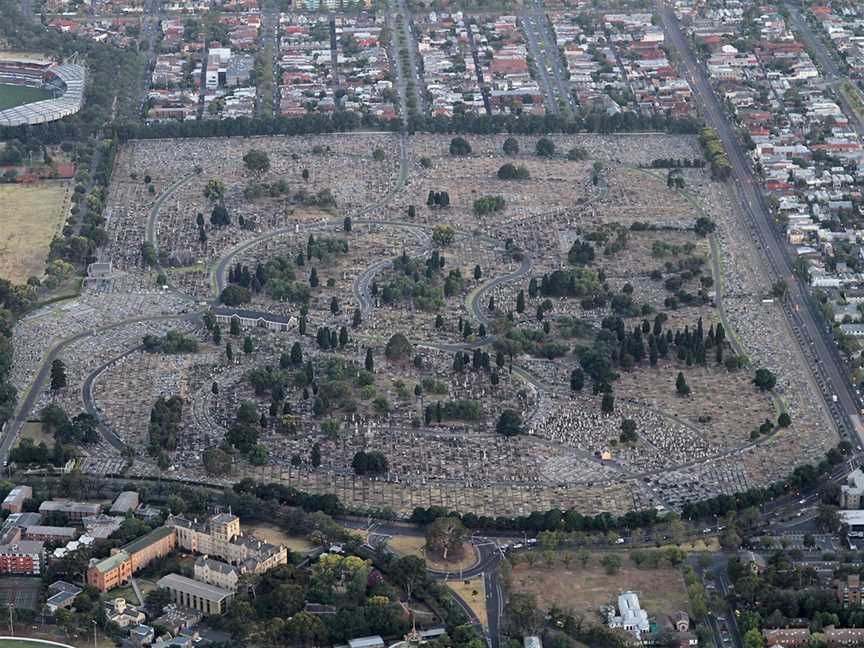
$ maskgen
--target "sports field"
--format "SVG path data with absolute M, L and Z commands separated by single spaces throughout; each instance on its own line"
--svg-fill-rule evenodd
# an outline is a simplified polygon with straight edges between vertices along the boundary
M 41 277 L 52 238 L 61 232 L 68 212 L 69 183 L 51 181 L 32 185 L 8 184 L 0 186 L 0 203 L 3 207 L 4 216 L 0 223 L 0 277 L 15 283 L 23 283 L 31 276 Z
M 52 94 L 40 88 L 5 84 L 0 84 L 0 110 L 6 110 L 24 104 L 51 98 Z
M 73 648 L 67 644 L 44 641 L 38 641 L 21 638 L 11 639 L 13 638 L 0 638 L 0 648 L 49 648 L 53 647 L 60 648 Z

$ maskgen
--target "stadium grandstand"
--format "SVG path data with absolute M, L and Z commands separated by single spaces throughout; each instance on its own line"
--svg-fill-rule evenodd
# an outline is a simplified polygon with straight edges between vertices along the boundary
M 0 59 L 0 84 L 25 86 L 41 88 L 53 94 L 52 98 L 23 104 L 0 112 L 0 126 L 17 126 L 27 124 L 37 124 L 58 120 L 76 113 L 81 109 L 84 99 L 86 72 L 84 67 L 74 63 L 56 64 L 42 61 L 22 59 Z

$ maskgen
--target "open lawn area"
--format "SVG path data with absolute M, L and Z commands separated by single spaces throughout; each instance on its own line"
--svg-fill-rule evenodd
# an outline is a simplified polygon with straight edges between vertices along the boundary
M 52 436 L 45 433 L 41 422 L 37 421 L 27 421 L 23 427 L 18 442 L 25 438 L 32 440 L 35 445 L 38 445 L 43 442 L 50 448 L 53 448 L 54 444 L 54 440 Z
M 393 536 L 388 541 L 388 546 L 394 551 L 401 556 L 413 555 L 425 559 L 428 568 L 439 571 L 448 572 L 455 572 L 469 568 L 475 565 L 478 560 L 476 550 L 472 545 L 465 542 L 462 559 L 453 561 L 436 559 L 426 554 L 424 550 L 425 544 L 425 538 L 418 536 Z
M 0 110 L 5 110 L 25 104 L 52 98 L 52 94 L 40 88 L 6 84 L 0 84 Z
M 664 565 L 658 568 L 637 568 L 624 553 L 615 553 L 621 560 L 621 566 L 617 573 L 609 575 L 600 563 L 605 555 L 601 553 L 591 553 L 584 568 L 576 555 L 565 557 L 566 552 L 559 555 L 553 554 L 552 564 L 538 560 L 533 567 L 526 561 L 513 566 L 511 583 L 512 591 L 535 594 L 539 609 L 546 611 L 553 607 L 569 610 L 588 621 L 600 622 L 599 606 L 615 603 L 619 594 L 624 591 L 635 591 L 639 596 L 641 605 L 653 620 L 658 615 L 671 614 L 677 611 L 689 611 L 689 601 L 680 569 Z
M 303 537 L 289 535 L 277 526 L 265 524 L 257 524 L 255 525 L 242 525 L 242 532 L 254 535 L 261 540 L 273 544 L 280 544 L 286 546 L 291 552 L 298 553 L 305 553 L 311 551 L 315 547 Z
M 461 581 L 451 581 L 447 582 L 448 587 L 458 594 L 469 606 L 480 621 L 484 627 L 488 627 L 488 620 L 486 604 L 485 605 L 486 596 L 483 576 L 472 578 Z
M 22 638 L 0 638 L 0 648 L 46 648 L 46 646 L 62 646 L 65 648 L 71 648 L 68 644 L 52 643 L 54 642 L 48 643 L 47 640 L 39 641 Z
M 70 184 L 52 181 L 33 185 L 0 185 L 0 202 L 3 206 L 4 217 L 0 223 L 0 277 L 16 283 L 23 283 L 31 276 L 41 277 L 52 238 L 61 232 L 69 207 Z

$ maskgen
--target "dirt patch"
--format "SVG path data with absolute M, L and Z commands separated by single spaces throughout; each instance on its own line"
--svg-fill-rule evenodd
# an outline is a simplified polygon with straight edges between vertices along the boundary
M 424 558 L 428 567 L 435 570 L 454 572 L 472 567 L 478 561 L 476 550 L 473 545 L 466 543 L 463 546 L 462 558 L 458 560 L 444 560 L 434 556 L 427 555 L 425 551 L 425 538 L 413 536 L 394 536 L 388 541 L 388 545 L 397 553 L 401 555 L 412 555 Z
M 486 597 L 484 579 L 480 576 L 475 578 L 458 581 L 452 581 L 447 583 L 448 587 L 458 594 L 471 609 L 480 621 L 483 626 L 488 628 L 488 618 L 486 604 Z
M 0 202 L 4 207 L 4 217 L 0 226 L 0 277 L 15 283 L 23 283 L 31 276 L 41 277 L 52 238 L 60 232 L 68 212 L 69 198 L 69 183 L 51 182 L 31 186 L 13 185 L 0 186 Z
M 623 562 L 620 569 L 615 575 L 608 575 L 600 563 L 605 554 L 591 553 L 584 569 L 576 556 L 565 552 L 553 558 L 552 564 L 530 566 L 526 563 L 517 564 L 512 569 L 511 587 L 514 592 L 533 593 L 536 597 L 539 608 L 546 611 L 553 607 L 568 610 L 590 622 L 600 623 L 599 606 L 614 603 L 621 592 L 630 590 L 638 594 L 642 606 L 653 620 L 659 615 L 689 610 L 688 597 L 681 573 L 676 568 L 637 569 L 625 554 L 617 554 Z
M 43 442 L 50 448 L 53 448 L 54 444 L 54 440 L 52 436 L 45 433 L 41 422 L 35 421 L 29 421 L 25 423 L 19 436 L 19 443 L 20 445 L 20 440 L 26 438 L 32 440 L 35 445 L 38 445 Z
M 305 553 L 310 551 L 315 548 L 311 543 L 304 538 L 297 536 L 292 536 L 287 534 L 281 529 L 273 525 L 261 524 L 256 525 L 246 525 L 242 526 L 243 532 L 253 535 L 262 540 L 271 544 L 282 545 L 286 546 L 291 551 L 297 553 Z

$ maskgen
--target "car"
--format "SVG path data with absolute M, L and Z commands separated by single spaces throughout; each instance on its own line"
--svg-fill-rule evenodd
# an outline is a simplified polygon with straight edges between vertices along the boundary
M 615 543 L 617 544 L 621 544 L 625 543 L 625 539 L 621 537 L 620 537 L 616 539 Z

